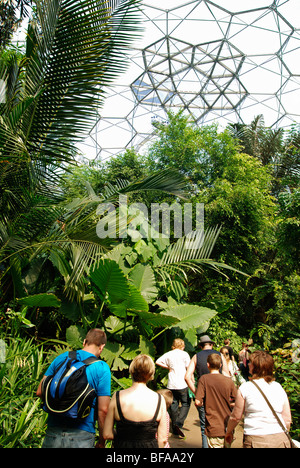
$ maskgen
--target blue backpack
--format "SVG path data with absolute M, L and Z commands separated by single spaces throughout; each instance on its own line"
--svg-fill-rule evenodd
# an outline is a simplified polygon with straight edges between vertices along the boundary
M 86 367 L 94 362 L 100 361 L 95 357 L 91 357 L 81 361 L 77 359 L 76 351 L 71 351 L 52 376 L 48 376 L 43 380 L 42 387 L 42 399 L 44 403 L 43 410 L 51 414 L 74 420 L 81 420 L 87 417 L 91 410 L 96 394 L 95 390 L 91 387 L 87 379 L 86 372 Z

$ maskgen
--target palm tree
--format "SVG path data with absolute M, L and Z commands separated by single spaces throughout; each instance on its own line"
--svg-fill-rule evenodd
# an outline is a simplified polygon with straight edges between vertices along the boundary
M 283 141 L 284 131 L 280 128 L 275 130 L 265 127 L 263 115 L 258 115 L 249 125 L 241 124 L 230 124 L 229 128 L 231 132 L 241 143 L 244 151 L 248 154 L 257 158 L 265 165 L 272 164 L 278 155 L 283 152 Z
M 241 124 L 232 124 L 228 127 L 233 136 L 239 141 L 244 152 L 259 159 L 264 166 L 269 166 L 273 177 L 273 193 L 276 195 L 287 186 L 293 187 L 293 184 L 297 185 L 299 178 L 299 130 L 295 126 L 288 130 L 281 128 L 274 129 L 265 127 L 263 115 L 257 115 L 249 125 Z
M 8 0 L 2 0 L 0 4 L 0 16 L 1 20 L 0 39 L 0 48 L 8 44 L 12 36 L 14 31 L 22 21 L 28 14 L 28 11 L 26 7 L 30 7 L 32 3 L 32 0 L 18 0 L 14 1 Z
M 97 209 L 100 204 L 110 202 L 117 205 L 119 195 L 142 190 L 160 190 L 180 197 L 184 196 L 185 180 L 173 170 L 166 170 L 130 184 L 121 183 L 114 188 L 109 185 L 105 194 L 99 196 L 87 185 L 87 196 L 66 206 L 62 202 L 63 194 L 59 184 L 60 176 L 67 164 L 75 162 L 75 144 L 87 131 L 104 96 L 104 89 L 126 65 L 124 52 L 136 30 L 137 0 L 121 0 L 109 2 L 101 0 L 36 0 L 36 15 L 29 25 L 27 36 L 25 56 L 20 60 L 13 56 L 9 62 L 0 64 L 0 78 L 7 83 L 6 103 L 1 104 L 0 129 L 0 247 L 1 301 L 6 302 L 15 297 L 22 297 L 29 293 L 48 291 L 52 283 L 56 281 L 55 273 L 51 276 L 53 268 L 59 271 L 64 280 L 64 290 L 69 299 L 81 300 L 85 292 L 85 277 L 89 271 L 109 249 L 113 248 L 118 240 L 100 239 L 96 235 Z M 190 253 L 189 259 L 184 253 L 178 258 L 178 248 L 185 251 L 183 242 L 170 251 L 159 267 L 160 275 L 168 280 L 176 269 L 181 272 L 187 267 L 199 272 L 203 250 Z M 210 264 L 207 253 L 216 240 L 217 232 L 210 237 L 202 263 Z
M 126 66 L 126 51 L 138 29 L 138 0 L 107 1 L 103 0 L 36 0 L 35 14 L 28 26 L 25 55 L 21 59 L 13 54 L 8 61 L 0 61 L 0 83 L 5 83 L 6 90 L 5 101 L 0 104 L 0 246 L 3 260 L 10 253 L 27 248 L 29 244 L 46 235 L 52 222 L 60 223 L 61 209 L 56 205 L 63 195 L 59 186 L 60 175 L 67 164 L 75 164 L 76 145 L 93 123 L 95 115 L 104 98 L 104 90 Z M 20 278 L 22 262 L 16 255 L 8 261 L 15 294 L 21 294 L 23 287 Z M 6 291 L 11 290 L 11 279 L 4 286 Z M 7 262 L 1 265 L 1 271 L 7 269 Z

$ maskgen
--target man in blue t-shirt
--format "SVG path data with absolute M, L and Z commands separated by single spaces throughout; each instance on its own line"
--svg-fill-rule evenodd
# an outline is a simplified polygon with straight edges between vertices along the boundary
M 102 434 L 105 419 L 110 401 L 111 389 L 111 374 L 109 366 L 106 362 L 99 360 L 89 365 L 86 369 L 87 380 L 91 386 L 95 389 L 97 397 L 97 405 L 94 404 L 90 413 L 86 418 L 79 422 L 69 422 L 59 416 L 48 414 L 46 437 L 43 443 L 43 448 L 93 448 L 95 445 L 95 421 L 98 420 L 99 439 L 96 445 L 97 448 L 104 448 L 105 444 Z M 83 360 L 91 357 L 95 357 L 99 358 L 107 340 L 105 332 L 99 329 L 92 329 L 87 334 L 83 344 L 83 349 L 76 352 L 79 359 Z M 40 384 L 36 393 L 38 397 L 42 397 L 42 382 L 46 377 L 54 374 L 59 366 L 68 357 L 68 351 L 56 357 L 47 370 Z M 94 407 L 98 407 L 96 415 Z

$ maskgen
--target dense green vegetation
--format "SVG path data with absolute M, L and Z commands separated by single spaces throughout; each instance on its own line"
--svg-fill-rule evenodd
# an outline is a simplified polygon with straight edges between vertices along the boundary
M 0 48 L 0 78 L 7 82 L 6 100 L 0 104 L 0 341 L 0 446 L 5 447 L 39 447 L 43 436 L 45 416 L 35 395 L 37 385 L 51 359 L 64 349 L 80 347 L 86 330 L 95 325 L 104 328 L 109 338 L 102 356 L 111 367 L 114 387 L 128 385 L 128 367 L 133 357 L 143 351 L 154 358 L 169 349 L 173 337 L 185 338 L 187 351 L 193 354 L 197 348 L 197 337 L 205 331 L 213 336 L 219 348 L 228 337 L 237 354 L 243 341 L 253 338 L 253 347 L 268 349 L 276 359 L 276 377 L 288 392 L 293 412 L 293 436 L 299 438 L 299 310 L 300 300 L 299 250 L 300 198 L 299 186 L 300 128 L 272 130 L 265 127 L 262 115 L 248 125 L 233 125 L 224 130 L 215 125 L 197 127 L 181 112 L 169 115 L 166 122 L 155 122 L 156 137 L 143 155 L 128 150 L 106 162 L 88 162 L 80 164 L 75 144 L 89 127 L 99 103 L 100 90 L 115 77 L 124 59 L 123 50 L 135 33 L 136 1 L 125 1 L 112 19 L 102 4 L 100 23 L 92 15 L 96 2 L 91 0 L 62 1 L 55 11 L 48 2 L 40 0 L 36 3 L 36 23 L 30 24 L 25 54 Z M 174 225 L 186 204 L 193 207 L 194 229 L 196 206 L 204 206 L 204 229 L 194 237 L 194 249 L 188 249 L 189 236 L 176 236 Z M 179 210 L 172 212 L 168 236 L 157 235 L 164 222 L 154 225 L 150 215 L 156 202 L 170 206 L 176 202 Z M 153 386 L 164 385 L 164 372 L 158 370 Z M 133 203 L 140 203 L 140 211 L 133 210 Z M 72 60 L 72 74 L 67 67 Z

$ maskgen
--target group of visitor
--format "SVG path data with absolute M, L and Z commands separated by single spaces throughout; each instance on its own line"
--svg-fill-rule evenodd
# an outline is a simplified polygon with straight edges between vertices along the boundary
M 290 448 L 291 444 L 288 435 L 291 423 L 291 413 L 288 398 L 282 386 L 273 379 L 274 362 L 272 356 L 263 351 L 249 352 L 248 346 L 244 346 L 239 355 L 237 366 L 229 340 L 219 351 L 214 348 L 215 343 L 207 335 L 200 337 L 200 351 L 191 358 L 184 348 L 184 340 L 175 339 L 171 350 L 157 359 L 156 364 L 168 370 L 168 381 L 167 388 L 154 392 L 146 384 L 154 379 L 155 364 L 149 356 L 142 354 L 133 359 L 129 369 L 133 384 L 128 388 L 118 391 L 110 399 L 111 389 L 111 375 L 109 365 L 100 359 L 86 368 L 88 382 L 96 391 L 96 403 L 87 417 L 73 424 L 59 415 L 49 413 L 46 434 L 43 444 L 43 448 L 61 448 L 66 447 L 91 448 L 95 446 L 95 421 L 98 420 L 99 438 L 95 447 L 104 448 L 106 440 L 111 440 L 114 448 L 169 448 L 169 431 L 180 438 L 185 438 L 183 427 L 193 399 L 199 415 L 203 448 L 223 448 L 230 447 L 234 438 L 234 429 L 244 417 L 244 448 Z M 106 343 L 106 335 L 101 329 L 92 329 L 87 334 L 82 350 L 77 351 L 78 358 L 82 360 L 92 357 L 99 358 Z M 63 353 L 52 362 L 38 388 L 37 395 L 42 398 L 42 388 L 44 379 L 55 374 L 67 357 L 67 353 Z

